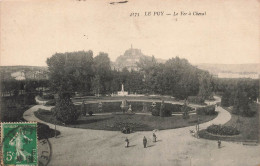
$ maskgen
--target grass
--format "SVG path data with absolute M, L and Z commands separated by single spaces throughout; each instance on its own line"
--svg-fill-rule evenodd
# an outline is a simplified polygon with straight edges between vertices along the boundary
M 5 122 L 16 122 L 25 121 L 23 118 L 23 113 L 33 105 L 25 104 L 23 103 L 27 103 L 25 101 L 25 97 L 24 95 L 21 95 L 17 96 L 13 96 L 5 97 L 1 97 L 0 102 L 0 121 Z M 33 102 L 32 104 L 34 104 Z
M 230 126 L 234 127 L 239 130 L 240 134 L 235 136 L 230 136 L 226 137 L 224 136 L 220 136 L 209 134 L 206 130 L 202 130 L 200 133 L 200 137 L 208 139 L 216 140 L 219 139 L 227 141 L 235 141 L 239 142 L 248 141 L 258 141 L 259 143 L 259 105 L 258 105 L 255 103 L 253 103 L 250 107 L 256 111 L 256 114 L 252 117 L 245 117 L 232 114 L 231 115 L 231 120 L 227 122 L 224 126 Z M 228 108 L 224 108 L 231 113 L 233 111 L 232 110 Z
M 37 118 L 49 123 L 61 125 L 63 125 L 60 121 L 56 120 L 56 118 L 54 117 L 52 112 L 48 110 L 40 109 L 37 110 L 39 111 L 34 112 L 34 114 Z
M 65 126 L 69 127 L 78 128 L 91 129 L 102 130 L 119 131 L 125 126 L 130 126 L 133 131 L 151 131 L 155 129 L 163 130 L 164 129 L 171 129 L 184 127 L 194 125 L 197 123 L 197 115 L 190 115 L 190 119 L 185 120 L 180 116 L 162 117 L 146 115 L 141 115 L 133 114 L 135 115 L 123 114 L 109 114 L 111 115 L 82 116 L 73 124 Z M 35 116 L 44 121 L 51 123 L 62 124 L 59 122 L 57 122 L 50 111 L 44 110 L 39 110 L 35 112 Z M 218 115 L 209 116 L 205 115 L 200 116 L 201 123 L 214 119 Z

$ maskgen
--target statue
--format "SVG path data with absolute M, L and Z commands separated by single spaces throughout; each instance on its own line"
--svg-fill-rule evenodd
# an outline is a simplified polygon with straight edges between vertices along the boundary
M 120 106 L 123 113 L 125 113 L 128 107 L 127 102 L 127 100 L 125 98 L 122 102 L 121 106 Z
M 143 102 L 143 107 L 142 112 L 147 112 L 147 103 L 145 102 Z
M 129 114 L 134 114 L 134 111 L 133 113 L 132 109 L 130 104 L 127 112 Z
M 121 90 L 123 93 L 124 91 L 124 85 L 122 83 Z
M 98 107 L 98 109 L 101 113 L 103 105 L 102 102 L 99 102 Z

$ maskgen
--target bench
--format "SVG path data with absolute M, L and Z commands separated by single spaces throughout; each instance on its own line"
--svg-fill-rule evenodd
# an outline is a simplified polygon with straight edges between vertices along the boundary
M 247 140 L 242 143 L 243 145 L 252 146 L 257 146 L 258 145 L 258 141 L 256 140 Z

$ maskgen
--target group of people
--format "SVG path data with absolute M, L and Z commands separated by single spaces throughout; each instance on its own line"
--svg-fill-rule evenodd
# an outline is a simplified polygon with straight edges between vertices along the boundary
M 144 135 L 143 140 L 143 145 L 145 149 L 147 146 L 147 139 Z M 126 143 L 125 146 L 127 149 L 129 147 L 129 143 L 130 143 L 128 138 L 126 136 L 125 143 Z M 155 133 L 153 133 L 153 142 L 156 142 L 157 137 Z

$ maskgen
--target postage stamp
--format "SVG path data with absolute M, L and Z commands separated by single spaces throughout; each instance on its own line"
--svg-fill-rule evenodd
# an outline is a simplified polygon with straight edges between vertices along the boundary
M 37 124 L 36 122 L 30 123 L 1 123 L 1 133 L 2 155 L 2 164 L 5 165 L 37 165 L 38 163 L 37 150 Z

